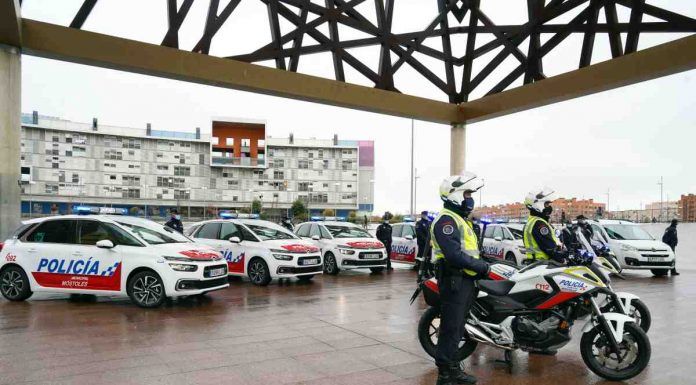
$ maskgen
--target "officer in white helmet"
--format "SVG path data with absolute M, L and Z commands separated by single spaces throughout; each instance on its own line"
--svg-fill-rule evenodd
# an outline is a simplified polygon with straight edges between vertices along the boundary
M 472 173 L 465 172 L 461 175 L 450 176 L 443 181 L 440 187 L 440 196 L 444 203 L 444 208 L 434 220 L 430 230 L 433 250 L 433 257 L 437 267 L 437 274 L 441 300 L 441 319 L 437 347 L 435 356 L 438 369 L 437 385 L 472 384 L 476 382 L 476 378 L 463 372 L 457 358 L 459 345 L 470 308 L 476 296 L 475 280 L 488 274 L 490 267 L 479 256 L 478 240 L 471 222 L 468 218 L 474 207 L 473 193 L 483 187 L 483 182 Z
M 552 202 L 555 198 L 554 190 L 547 188 L 541 188 L 528 193 L 524 201 L 525 205 L 529 210 L 529 216 L 527 222 L 524 227 L 523 238 L 527 258 L 525 263 L 530 263 L 541 260 L 554 260 L 561 263 L 564 263 L 569 254 L 562 246 L 562 244 L 557 237 L 553 228 L 549 222 L 552 211 Z

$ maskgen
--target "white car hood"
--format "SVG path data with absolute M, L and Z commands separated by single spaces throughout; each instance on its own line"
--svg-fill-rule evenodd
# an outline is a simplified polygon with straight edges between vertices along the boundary
M 320 248 L 318 248 L 311 243 L 303 240 L 297 239 L 287 239 L 283 240 L 270 240 L 262 241 L 261 244 L 265 247 L 272 249 L 284 249 L 293 252 L 305 253 L 309 253 L 318 252 Z
M 615 240 L 613 241 L 619 244 L 626 244 L 637 248 L 641 250 L 652 250 L 653 248 L 657 251 L 671 251 L 669 246 L 660 241 L 654 240 Z
M 372 238 L 334 238 L 336 245 L 344 245 L 358 249 L 367 249 L 384 248 L 384 245 L 379 240 Z
M 157 250 L 163 256 L 187 257 L 196 260 L 215 260 L 222 259 L 221 254 L 211 247 L 205 245 L 194 243 L 166 243 L 168 244 L 150 245 L 153 250 Z

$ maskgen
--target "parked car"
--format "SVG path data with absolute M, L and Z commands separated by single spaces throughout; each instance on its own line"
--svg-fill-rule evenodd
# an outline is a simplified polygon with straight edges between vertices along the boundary
M 607 243 L 616 256 L 623 269 L 648 269 L 656 276 L 664 276 L 674 267 L 675 257 L 670 247 L 659 240 L 654 238 L 638 224 L 629 221 L 617 220 L 600 220 L 598 221 L 589 221 L 596 237 L 601 237 L 601 241 Z
M 520 265 L 526 257 L 524 252 L 523 233 L 524 224 L 518 223 L 496 223 L 487 225 L 484 231 L 482 245 L 482 255 L 487 258 L 498 259 L 505 260 Z
M 423 259 L 417 257 L 418 253 L 418 246 L 417 242 L 414 222 L 402 222 L 392 225 L 392 246 L 390 252 L 390 260 L 398 262 L 412 264 L 416 266 Z
M 304 281 L 309 281 L 317 274 L 322 274 L 322 262 L 319 248 L 303 240 L 283 227 L 272 222 L 257 219 L 252 215 L 231 215 L 223 215 L 223 218 L 205 221 L 196 223 L 187 229 L 188 234 L 197 242 L 214 248 L 221 253 L 227 262 L 230 276 L 247 276 L 253 284 L 263 286 L 268 285 L 272 279 L 287 278 L 297 278 Z
M 167 297 L 198 295 L 228 287 L 227 276 L 227 267 L 220 254 L 207 247 L 196 244 L 184 236 L 146 219 L 97 215 L 66 215 L 41 218 L 25 221 L 14 233 L 12 238 L 0 244 L 0 291 L 7 300 L 18 301 L 27 299 L 35 292 L 128 296 L 139 306 L 149 308 L 160 306 Z M 87 207 L 83 213 L 90 214 L 95 211 Z
M 342 269 L 349 269 L 368 268 L 373 272 L 380 272 L 386 267 L 387 259 L 387 253 L 384 245 L 373 236 L 361 227 L 352 223 L 315 217 L 313 222 L 305 222 L 296 226 L 295 231 L 297 235 L 312 242 L 316 246 L 320 248 L 324 261 L 324 272 L 335 276 Z

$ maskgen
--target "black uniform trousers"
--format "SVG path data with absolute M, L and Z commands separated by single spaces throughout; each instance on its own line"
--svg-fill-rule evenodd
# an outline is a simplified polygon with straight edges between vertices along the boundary
M 441 314 L 437 348 L 436 349 L 435 359 L 438 366 L 444 366 L 458 364 L 458 350 L 459 344 L 465 331 L 465 323 L 468 317 L 470 309 L 477 295 L 474 278 L 467 275 L 449 275 L 441 273 L 438 276 L 438 284 L 440 292 L 441 308 Z

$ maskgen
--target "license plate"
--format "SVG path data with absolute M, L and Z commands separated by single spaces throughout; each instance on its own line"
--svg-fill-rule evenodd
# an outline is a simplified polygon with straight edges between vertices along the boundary
M 302 261 L 302 265 L 312 265 L 319 264 L 319 259 L 317 258 L 313 259 L 305 259 Z
M 369 254 L 363 254 L 363 259 L 368 259 L 372 260 L 381 259 L 382 257 L 382 255 L 377 253 L 371 253 Z
M 648 262 L 662 262 L 663 260 L 663 258 L 655 257 L 648 257 Z
M 226 269 L 224 268 L 217 268 L 215 269 L 211 269 L 209 272 L 210 277 L 215 277 L 220 276 L 226 274 Z

